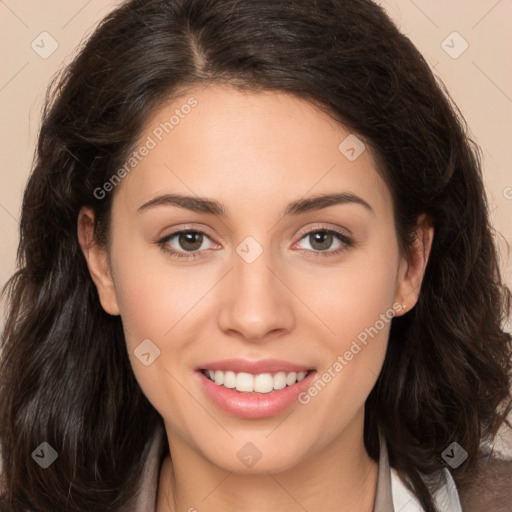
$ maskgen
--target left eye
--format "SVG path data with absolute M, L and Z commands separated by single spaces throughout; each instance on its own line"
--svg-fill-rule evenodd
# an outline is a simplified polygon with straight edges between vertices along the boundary
M 329 252 L 330 254 L 339 252 L 351 244 L 350 239 L 341 233 L 334 230 L 321 229 L 319 230 L 310 231 L 302 236 L 301 241 L 308 241 L 310 247 L 306 249 L 316 252 Z M 332 248 L 333 242 L 338 242 L 338 247 Z

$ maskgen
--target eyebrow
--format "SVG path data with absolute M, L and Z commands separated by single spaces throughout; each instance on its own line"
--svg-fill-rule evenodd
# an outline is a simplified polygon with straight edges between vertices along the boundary
M 174 206 L 190 210 L 199 213 L 205 213 L 224 218 L 228 217 L 223 204 L 215 200 L 207 198 L 194 196 L 189 196 L 178 194 L 165 194 L 156 197 L 150 200 L 139 207 L 137 212 L 141 212 L 159 206 Z M 322 194 L 294 201 L 288 205 L 285 211 L 284 216 L 297 215 L 311 211 L 315 211 L 335 205 L 344 204 L 356 204 L 363 207 L 372 213 L 375 213 L 369 203 L 357 195 L 348 192 L 344 193 Z

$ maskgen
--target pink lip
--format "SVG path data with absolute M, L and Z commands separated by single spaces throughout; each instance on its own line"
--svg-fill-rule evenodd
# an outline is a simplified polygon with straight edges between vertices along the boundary
M 213 371 L 217 370 L 226 371 L 232 371 L 236 373 L 244 372 L 255 375 L 263 373 L 276 373 L 280 371 L 289 372 L 299 372 L 311 370 L 313 368 L 302 365 L 293 363 L 286 361 L 274 359 L 266 359 L 254 361 L 243 359 L 227 359 L 206 363 L 197 367 L 196 370 L 204 369 Z
M 298 395 L 308 389 L 311 385 L 316 374 L 316 371 L 312 371 L 302 380 L 292 385 L 279 390 L 274 390 L 269 393 L 256 393 L 240 392 L 235 389 L 230 389 L 216 384 L 207 378 L 199 369 L 195 374 L 200 381 L 200 384 L 208 397 L 222 410 L 227 413 L 237 417 L 254 419 L 267 417 L 279 414 L 290 407 L 294 403 L 298 402 Z

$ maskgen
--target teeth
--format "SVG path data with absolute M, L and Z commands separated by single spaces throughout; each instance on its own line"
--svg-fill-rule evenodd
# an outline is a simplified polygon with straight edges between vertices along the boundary
M 247 392 L 253 392 L 254 388 L 254 377 L 250 374 L 241 372 L 236 375 L 236 383 L 235 387 L 238 391 Z
M 253 390 L 262 393 L 266 393 L 272 391 L 275 385 L 275 380 L 270 373 L 260 374 L 253 377 L 254 385 Z
M 233 371 L 228 371 L 224 373 L 224 381 L 223 385 L 228 388 L 235 388 L 236 384 L 236 375 Z
M 291 385 L 295 383 L 297 379 L 297 373 L 295 372 L 291 372 L 287 374 L 286 379 L 286 385 Z M 302 380 L 301 378 L 300 380 Z
M 273 384 L 274 389 L 282 389 L 287 386 L 286 385 L 286 380 L 287 376 L 286 373 L 282 372 L 278 372 L 274 377 L 274 386 Z
M 203 374 L 218 385 L 222 385 L 230 389 L 235 388 L 240 392 L 246 392 L 269 393 L 274 390 L 282 389 L 304 379 L 308 372 L 278 372 L 274 374 L 266 373 L 255 375 L 243 372 L 237 373 L 230 371 L 225 372 L 218 370 L 214 371 L 210 370 L 203 370 Z
M 222 385 L 224 381 L 224 372 L 220 371 L 215 371 L 214 378 L 214 382 L 219 385 Z

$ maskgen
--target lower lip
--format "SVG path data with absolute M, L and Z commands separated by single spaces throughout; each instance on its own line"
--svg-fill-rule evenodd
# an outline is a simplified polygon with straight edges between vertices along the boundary
M 294 402 L 298 401 L 298 395 L 308 389 L 314 378 L 316 371 L 312 371 L 302 380 L 292 385 L 279 390 L 274 390 L 269 393 L 254 393 L 242 392 L 219 385 L 208 379 L 201 371 L 197 371 L 202 386 L 209 398 L 221 409 L 225 412 L 234 416 L 245 418 L 263 418 L 273 416 L 282 412 L 291 406 Z

